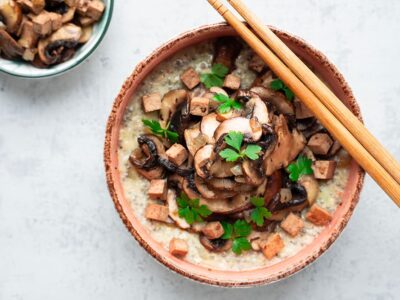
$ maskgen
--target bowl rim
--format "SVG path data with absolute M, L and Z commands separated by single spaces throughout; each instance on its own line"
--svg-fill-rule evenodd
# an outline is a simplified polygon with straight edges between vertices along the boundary
M 223 22 L 201 26 L 185 32 L 161 45 L 148 56 L 139 63 L 124 83 L 118 95 L 115 99 L 107 122 L 104 149 L 104 161 L 108 188 L 116 209 L 120 217 L 128 230 L 143 248 L 160 263 L 172 271 L 192 280 L 205 284 L 223 287 L 247 287 L 263 285 L 275 282 L 288 277 L 303 269 L 322 255 L 336 240 L 347 224 L 359 200 L 360 193 L 363 186 L 365 172 L 352 160 L 351 168 L 355 178 L 353 181 L 348 180 L 347 185 L 352 187 L 351 191 L 343 195 L 342 199 L 349 198 L 345 212 L 335 224 L 334 231 L 330 233 L 328 238 L 322 242 L 318 241 L 318 247 L 303 260 L 295 260 L 289 268 L 271 273 L 274 275 L 246 278 L 246 273 L 251 273 L 279 265 L 283 262 L 289 262 L 300 253 L 304 251 L 316 241 L 327 228 L 324 228 L 320 234 L 316 236 L 311 244 L 303 248 L 296 254 L 270 266 L 244 271 L 227 271 L 236 275 L 235 279 L 228 279 L 229 275 L 220 279 L 217 275 L 228 272 L 196 266 L 186 261 L 167 257 L 168 253 L 160 253 L 153 247 L 155 242 L 144 240 L 127 215 L 132 214 L 133 210 L 130 206 L 129 211 L 125 211 L 121 202 L 126 199 L 116 190 L 115 182 L 121 181 L 119 177 L 115 178 L 114 172 L 118 173 L 118 164 L 112 164 L 113 151 L 112 142 L 115 135 L 119 136 L 118 115 L 121 110 L 126 111 L 122 104 L 131 87 L 138 81 L 137 85 L 160 63 L 180 50 L 175 51 L 165 56 L 152 67 L 148 67 L 147 73 L 141 78 L 137 78 L 155 58 L 171 48 L 180 41 L 206 33 L 208 31 L 233 30 L 227 23 Z M 269 27 L 281 36 L 289 39 L 308 54 L 318 57 L 319 62 L 333 74 L 334 79 L 338 81 L 349 103 L 350 108 L 355 115 L 362 121 L 360 109 L 349 86 L 343 76 L 324 54 L 299 37 L 269 25 Z M 190 268 L 205 269 L 204 273 L 190 272 Z M 143 226 L 135 215 L 132 220 Z M 343 209 L 343 201 L 336 210 Z
M 46 78 L 61 75 L 73 69 L 78 66 L 94 53 L 104 38 L 109 28 L 113 14 L 114 8 L 114 0 L 108 0 L 110 4 L 106 8 L 106 18 L 103 30 L 99 34 L 96 41 L 92 46 L 92 47 L 88 49 L 86 53 L 85 53 L 71 65 L 67 67 L 62 68 L 54 73 L 51 72 L 52 68 L 42 69 L 49 72 L 37 75 L 25 75 L 6 70 L 0 66 L 0 72 L 19 78 L 34 79 Z M 26 62 L 21 62 L 24 63 Z

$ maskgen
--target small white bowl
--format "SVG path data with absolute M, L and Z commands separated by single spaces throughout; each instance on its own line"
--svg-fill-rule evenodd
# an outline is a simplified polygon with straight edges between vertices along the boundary
M 93 32 L 90 40 L 78 49 L 73 58 L 63 63 L 45 68 L 43 69 L 35 67 L 28 62 L 7 60 L 0 57 L 0 71 L 14 76 L 28 78 L 39 78 L 55 76 L 70 70 L 80 64 L 92 54 L 98 46 L 104 37 L 109 26 L 112 16 L 114 0 L 103 0 L 106 7 L 103 15 L 100 21 L 95 24 L 93 28 Z

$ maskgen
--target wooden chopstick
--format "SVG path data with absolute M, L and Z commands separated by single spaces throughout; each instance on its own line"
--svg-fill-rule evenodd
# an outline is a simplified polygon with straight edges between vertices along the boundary
M 359 120 L 336 96 L 280 39 L 268 27 L 263 24 L 261 20 L 250 11 L 241 0 L 227 0 L 236 11 L 243 17 L 259 36 L 275 53 L 297 76 L 320 100 L 335 116 L 374 157 L 400 185 L 400 164 L 381 144 L 366 128 Z
M 396 181 L 379 163 L 360 143 L 341 122 L 337 120 L 333 114 L 321 102 L 309 88 L 305 86 L 289 68 L 252 32 L 218 0 L 207 0 L 224 18 L 237 32 L 244 40 L 268 65 L 275 74 L 287 84 L 296 95 L 313 113 L 319 120 L 339 142 L 359 164 L 363 168 L 368 172 L 371 176 L 393 200 L 400 207 L 400 186 Z

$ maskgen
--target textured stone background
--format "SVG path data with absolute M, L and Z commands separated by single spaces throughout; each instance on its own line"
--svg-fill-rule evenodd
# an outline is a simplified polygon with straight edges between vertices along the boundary
M 19 79 L 0 74 L 0 299 L 262 299 L 400 299 L 400 212 L 370 178 L 367 178 L 361 201 L 346 230 L 331 249 L 313 265 L 287 280 L 265 287 L 237 290 L 208 287 L 187 280 L 166 270 L 144 252 L 126 230 L 115 211 L 106 188 L 102 160 L 105 123 L 113 101 L 123 81 L 130 73 L 136 64 L 161 43 L 188 29 L 207 23 L 220 21 L 220 17 L 204 1 L 172 0 L 116 0 L 115 15 L 108 34 L 100 47 L 91 58 L 77 69 L 61 77 L 38 81 Z M 399 59 L 400 49 L 400 2 L 393 0 L 378 1 L 366 0 L 303 0 L 247 0 L 248 4 L 269 23 L 301 36 L 326 53 L 345 75 L 359 100 L 367 125 L 376 136 L 400 159 L 400 101 Z

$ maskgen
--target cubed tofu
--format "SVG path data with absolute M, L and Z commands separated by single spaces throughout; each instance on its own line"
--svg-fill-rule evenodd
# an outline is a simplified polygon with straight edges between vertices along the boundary
M 196 152 L 202 147 L 207 144 L 208 140 L 208 137 L 204 134 L 197 128 L 196 128 L 185 129 L 184 134 L 185 140 L 189 151 L 192 156 L 195 156 Z
M 151 199 L 158 200 L 166 200 L 167 198 L 167 180 L 165 179 L 153 179 L 155 180 L 151 180 L 150 185 L 148 191 L 148 195 Z
M 38 39 L 38 35 L 33 29 L 33 23 L 30 21 L 25 21 L 23 25 L 22 32 L 20 38 L 18 42 L 21 46 L 27 49 L 33 48 L 36 47 Z
M 237 90 L 239 89 L 241 84 L 241 80 L 239 77 L 232 74 L 228 74 L 225 78 L 224 82 L 223 87 L 226 88 L 233 90 Z
M 254 54 L 251 59 L 249 63 L 249 69 L 250 69 L 258 73 L 261 73 L 266 66 L 266 65 L 264 62 L 261 58 L 261 57 L 255 54 Z
M 197 72 L 192 68 L 188 68 L 181 76 L 180 78 L 181 80 L 187 88 L 191 90 L 192 89 L 197 86 L 200 82 L 200 78 Z
M 337 163 L 336 161 L 326 161 L 318 160 L 313 163 L 312 168 L 314 172 L 314 177 L 317 179 L 331 179 L 333 178 Z
M 62 16 L 63 15 L 59 14 L 53 12 L 51 12 L 49 13 L 52 24 L 52 31 L 55 31 L 62 27 L 63 22 L 62 24 Z
M 172 238 L 169 245 L 169 252 L 173 255 L 178 257 L 182 257 L 186 255 L 188 252 L 188 245 L 186 241 L 181 239 L 176 238 Z
M 146 208 L 145 215 L 147 219 L 163 222 L 167 222 L 168 221 L 168 217 L 169 211 L 167 206 L 156 204 L 149 204 Z
M 17 3 L 21 5 L 21 6 L 24 11 L 28 10 L 34 13 L 34 14 L 38 14 L 44 9 L 45 5 L 45 0 L 17 0 Z
M 183 164 L 185 162 L 188 157 L 188 152 L 185 147 L 184 147 L 180 144 L 173 144 L 166 152 L 168 159 L 176 165 L 179 166 Z
M 299 101 L 297 101 L 294 103 L 295 105 L 296 119 L 304 119 L 309 118 L 314 116 L 312 112 L 301 102 Z
M 100 19 L 104 11 L 105 7 L 104 3 L 100 0 L 91 0 L 88 4 L 88 6 L 86 12 L 86 16 L 91 18 L 97 21 Z
M 52 22 L 51 17 L 49 13 L 45 11 L 44 11 L 38 15 L 33 17 L 32 19 L 33 25 L 33 30 L 39 35 L 44 36 L 50 34 L 52 31 Z
M 146 113 L 159 110 L 161 109 L 161 105 L 162 99 L 161 95 L 157 93 L 151 93 L 153 94 L 144 95 L 142 98 L 142 102 L 143 108 Z
M 208 114 L 209 110 L 209 99 L 204 97 L 195 97 L 191 99 L 190 106 L 190 112 L 192 115 L 199 116 L 204 116 Z
M 269 236 L 267 240 L 260 245 L 263 253 L 266 258 L 270 260 L 276 256 L 284 247 L 284 243 L 281 237 L 278 233 L 274 233 Z
M 298 216 L 292 213 L 290 213 L 281 223 L 281 228 L 293 237 L 297 236 L 304 226 L 304 223 L 302 219 Z
M 333 143 L 333 142 L 329 135 L 325 133 L 317 133 L 312 136 L 308 142 L 307 146 L 309 147 L 314 154 L 321 155 L 326 155 L 331 147 Z
M 313 204 L 310 209 L 309 211 L 306 215 L 306 219 L 312 223 L 318 226 L 324 226 L 328 224 L 332 219 L 331 215 L 328 211 L 316 204 Z
M 224 233 L 224 231 L 223 227 L 221 223 L 217 221 L 213 222 L 210 222 L 206 224 L 206 226 L 202 229 L 202 233 L 208 238 L 212 240 L 212 239 L 216 239 L 221 237 Z
M 77 0 L 76 3 L 76 8 L 78 13 L 84 16 L 85 16 L 89 5 L 89 1 L 91 0 Z

